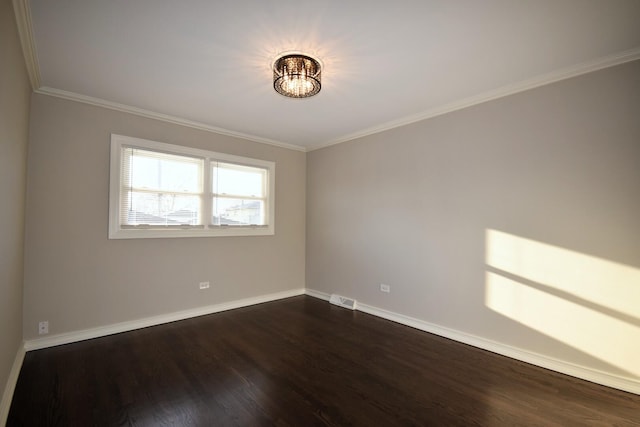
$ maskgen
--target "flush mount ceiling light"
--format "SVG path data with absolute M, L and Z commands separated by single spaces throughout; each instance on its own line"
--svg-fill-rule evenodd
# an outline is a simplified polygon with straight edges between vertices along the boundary
M 302 54 L 288 54 L 277 58 L 273 65 L 273 72 L 274 88 L 279 94 L 293 98 L 306 98 L 317 94 L 321 89 L 321 66 L 318 60 Z

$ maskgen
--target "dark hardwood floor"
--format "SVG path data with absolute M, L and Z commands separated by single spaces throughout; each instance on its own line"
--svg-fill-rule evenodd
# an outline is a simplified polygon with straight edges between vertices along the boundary
M 640 397 L 559 374 L 361 313 L 349 311 L 310 297 L 303 296 L 28 353 L 25 358 L 8 419 L 8 426 L 408 426 L 412 425 L 445 426 L 502 426 L 525 425 L 551 426 L 616 425 L 623 426 L 640 425 Z

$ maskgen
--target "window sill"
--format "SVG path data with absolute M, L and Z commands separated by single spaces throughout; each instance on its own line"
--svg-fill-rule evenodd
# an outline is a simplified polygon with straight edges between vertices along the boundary
M 274 226 L 214 226 L 204 228 L 200 227 L 186 228 L 168 228 L 164 229 L 144 227 L 121 228 L 114 230 L 109 230 L 109 239 L 129 239 L 152 238 L 170 238 L 201 237 L 225 237 L 248 236 L 266 236 L 275 234 Z

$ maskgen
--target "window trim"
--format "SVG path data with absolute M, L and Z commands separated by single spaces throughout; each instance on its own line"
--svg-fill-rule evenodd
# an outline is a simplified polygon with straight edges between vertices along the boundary
M 242 236 L 262 236 L 275 234 L 275 162 L 256 159 L 149 140 L 115 134 L 111 134 L 109 201 L 109 222 L 108 239 L 199 237 Z M 204 203 L 202 212 L 204 225 L 188 227 L 174 227 L 158 228 L 151 226 L 142 226 L 126 227 L 120 225 L 121 185 L 122 147 L 130 147 L 178 155 L 201 157 L 205 159 L 203 178 Z M 266 189 L 267 193 L 266 202 L 267 225 L 249 225 L 235 226 L 210 224 L 211 206 L 213 194 L 211 190 L 210 175 L 207 171 L 215 161 L 253 167 L 263 168 L 268 171 Z

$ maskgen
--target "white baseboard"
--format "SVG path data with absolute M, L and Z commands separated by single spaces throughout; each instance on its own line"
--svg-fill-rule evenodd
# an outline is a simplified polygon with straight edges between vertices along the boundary
M 26 341 L 24 345 L 24 350 L 29 351 L 96 338 L 176 321 L 253 305 L 282 299 L 305 294 L 305 290 L 301 288 L 238 300 L 161 315 L 99 327 L 55 335 L 44 338 L 40 338 Z
M 305 294 L 313 297 L 327 301 L 330 301 L 330 294 L 310 289 L 306 288 L 308 289 L 305 289 Z
M 20 346 L 15 357 L 14 362 L 10 371 L 0 404 L 0 426 L 5 426 L 9 412 L 14 392 L 25 355 L 25 351 L 24 346 Z
M 357 310 L 398 323 L 518 360 L 595 383 L 640 395 L 640 381 L 615 375 L 514 347 L 470 334 L 434 324 L 421 320 L 358 302 Z M 95 338 L 161 324 L 277 300 L 305 294 L 329 302 L 330 294 L 311 289 L 295 289 L 276 293 L 187 310 L 121 323 L 62 334 L 26 341 L 23 349 L 18 350 L 0 406 L 0 423 L 7 415 L 25 352 L 38 349 Z
M 356 310 L 363 312 L 433 334 L 447 338 L 482 349 L 564 374 L 602 385 L 640 395 L 640 381 L 630 378 L 623 377 L 546 356 L 473 335 L 427 322 L 414 318 L 358 302 Z M 330 294 L 310 289 L 305 289 L 305 294 L 317 298 L 328 301 Z

